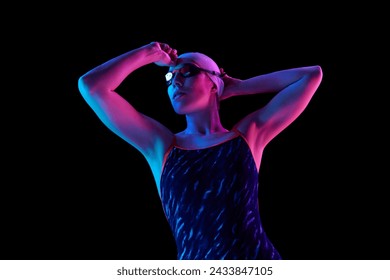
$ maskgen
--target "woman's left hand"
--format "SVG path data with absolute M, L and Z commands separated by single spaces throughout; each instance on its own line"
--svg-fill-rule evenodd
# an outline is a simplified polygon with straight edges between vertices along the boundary
M 221 73 L 224 73 L 224 76 L 222 77 L 224 84 L 224 90 L 221 96 L 220 95 L 220 100 L 223 100 L 233 96 L 237 93 L 239 89 L 239 85 L 242 80 L 235 78 L 231 77 L 225 73 L 224 72 L 224 71 L 221 67 Z

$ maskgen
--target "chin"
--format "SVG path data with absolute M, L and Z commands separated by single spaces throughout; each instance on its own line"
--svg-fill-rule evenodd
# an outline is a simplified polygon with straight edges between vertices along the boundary
M 174 111 L 179 115 L 188 115 L 199 111 L 200 110 L 199 107 L 195 106 L 194 104 L 176 103 L 177 104 L 172 104 L 173 106 Z
M 185 114 L 187 113 L 182 110 L 174 110 L 176 114 L 181 115 L 187 115 Z
M 187 111 L 184 107 L 177 104 L 173 106 L 173 108 L 176 114 L 180 115 L 184 115 L 188 113 L 188 109 Z

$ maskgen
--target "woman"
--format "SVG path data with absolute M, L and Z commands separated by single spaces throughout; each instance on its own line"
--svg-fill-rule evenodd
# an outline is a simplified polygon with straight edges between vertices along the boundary
M 212 259 L 216 260 L 229 259 L 281 259 L 280 255 L 264 231 L 261 222 L 258 204 L 258 176 L 263 150 L 270 141 L 297 118 L 306 107 L 322 81 L 322 70 L 320 66 L 312 66 L 283 70 L 250 78 L 244 80 L 233 78 L 223 72 L 213 60 L 202 53 L 192 52 L 178 55 L 177 50 L 164 43 L 152 42 L 114 58 L 89 71 L 79 79 L 79 89 L 85 100 L 103 123 L 112 131 L 142 153 L 151 168 L 163 208 L 176 242 L 178 259 Z M 187 125 L 183 131 L 176 134 L 157 121 L 139 112 L 114 90 L 135 70 L 152 63 L 170 68 L 166 76 L 168 96 L 176 113 L 185 116 Z M 246 116 L 234 125 L 230 130 L 223 127 L 219 114 L 219 102 L 229 97 L 263 93 L 275 93 L 272 99 L 264 106 Z

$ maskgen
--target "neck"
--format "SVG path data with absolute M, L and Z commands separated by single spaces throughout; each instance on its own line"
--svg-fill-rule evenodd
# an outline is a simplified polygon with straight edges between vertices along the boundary
M 220 117 L 218 111 L 209 111 L 207 112 L 203 112 L 194 114 L 186 115 L 187 126 L 183 133 L 188 134 L 196 134 L 205 135 L 223 132 L 228 132 L 222 125 L 220 121 Z

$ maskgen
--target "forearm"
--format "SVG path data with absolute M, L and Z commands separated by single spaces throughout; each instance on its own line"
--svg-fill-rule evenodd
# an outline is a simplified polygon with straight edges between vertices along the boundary
M 241 80 L 237 85 L 233 95 L 235 96 L 240 95 L 245 95 L 267 93 L 276 93 L 293 84 L 306 76 L 311 75 L 318 71 L 319 66 L 308 66 L 306 67 L 296 68 L 278 71 L 274 72 L 253 77 L 245 80 Z
M 123 81 L 127 76 L 137 69 L 143 66 L 157 61 L 158 59 L 154 53 L 152 48 L 147 45 L 129 51 L 110 60 L 94 68 L 82 76 L 80 80 L 89 88 L 89 91 L 96 91 L 100 88 L 115 90 Z

